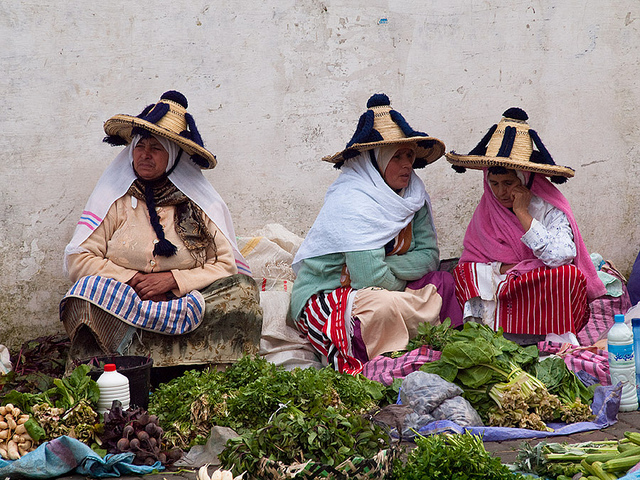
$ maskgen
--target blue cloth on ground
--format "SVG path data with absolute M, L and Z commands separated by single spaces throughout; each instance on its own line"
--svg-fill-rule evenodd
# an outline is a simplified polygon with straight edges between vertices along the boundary
M 62 436 L 44 443 L 35 450 L 14 461 L 0 459 L 0 476 L 14 478 L 18 476 L 25 478 L 38 478 L 45 479 L 54 478 L 72 472 L 94 478 L 118 477 L 124 475 L 142 475 L 164 470 L 160 461 L 151 466 L 139 466 L 131 463 L 135 457 L 134 453 L 109 454 L 102 458 L 88 446 L 76 439 L 66 436 Z
M 601 429 L 617 423 L 617 415 L 619 407 L 622 383 L 612 386 L 600 386 L 596 387 L 591 408 L 595 417 L 594 421 L 568 424 L 560 423 L 551 423 L 547 425 L 555 431 L 549 432 L 521 428 L 501 427 L 463 427 L 451 421 L 445 420 L 434 421 L 419 429 L 418 433 L 425 436 L 438 433 L 462 433 L 467 432 L 481 436 L 484 442 L 532 438 L 541 438 L 555 436 L 569 435 L 575 433 Z

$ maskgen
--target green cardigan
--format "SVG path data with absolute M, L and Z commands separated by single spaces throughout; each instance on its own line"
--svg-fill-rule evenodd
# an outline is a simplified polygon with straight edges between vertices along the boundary
M 291 313 L 293 319 L 297 319 L 310 297 L 319 292 L 331 291 L 339 288 L 343 265 L 347 265 L 351 281 L 351 288 L 358 289 L 375 286 L 394 291 L 403 291 L 408 281 L 418 280 L 427 273 L 438 269 L 439 253 L 435 232 L 431 224 L 428 206 L 424 205 L 415 215 L 412 224 L 412 241 L 409 249 L 405 254 L 386 256 L 384 246 L 371 250 L 328 254 L 306 259 L 302 262 L 292 289 L 291 300 Z

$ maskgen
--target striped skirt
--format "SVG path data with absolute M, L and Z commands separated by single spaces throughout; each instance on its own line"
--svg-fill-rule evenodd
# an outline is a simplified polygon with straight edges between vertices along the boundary
M 358 346 L 351 343 L 354 336 L 354 319 L 345 317 L 349 294 L 354 290 L 349 287 L 341 287 L 333 291 L 316 294 L 312 296 L 296 321 L 297 328 L 308 338 L 312 345 L 327 361 L 333 368 L 340 372 L 352 374 L 361 373 L 364 363 L 362 360 L 358 358 Z
M 585 276 L 573 265 L 565 265 L 555 268 L 538 268 L 518 276 L 508 274 L 506 279 L 498 284 L 495 296 L 496 300 L 495 329 L 502 327 L 505 333 L 538 335 L 551 333 L 562 334 L 568 332 L 576 333 L 582 329 L 588 320 L 589 314 Z M 453 271 L 456 287 L 456 296 L 462 308 L 469 299 L 480 296 L 477 281 L 477 273 L 474 263 L 460 263 Z
M 104 352 L 120 352 L 128 343 L 136 328 L 167 335 L 184 334 L 196 329 L 202 320 L 205 309 L 205 301 L 201 293 L 195 290 L 183 297 L 164 302 L 142 301 L 131 286 L 110 278 L 95 276 L 86 276 L 78 280 L 70 289 L 60 303 L 60 317 L 72 341 L 80 329 L 85 325 L 95 332 L 98 344 Z

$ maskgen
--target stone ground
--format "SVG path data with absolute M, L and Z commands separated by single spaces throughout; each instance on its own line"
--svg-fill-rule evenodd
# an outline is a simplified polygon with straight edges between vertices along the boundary
M 547 437 L 546 441 L 560 443 L 564 442 L 571 443 L 580 443 L 589 441 L 616 440 L 622 438 L 625 431 L 635 431 L 640 432 L 640 410 L 632 412 L 623 412 L 619 414 L 617 423 L 605 429 L 579 433 L 568 436 Z M 499 457 L 503 463 L 509 464 L 515 461 L 517 450 L 522 443 L 526 442 L 534 445 L 546 439 L 520 439 L 511 441 L 495 442 L 485 442 L 486 450 Z M 173 470 L 155 474 L 140 476 L 118 477 L 124 480 L 197 480 L 197 471 L 177 471 Z M 83 480 L 87 478 L 79 475 L 57 477 L 63 480 Z M 210 468 L 210 473 L 214 470 Z

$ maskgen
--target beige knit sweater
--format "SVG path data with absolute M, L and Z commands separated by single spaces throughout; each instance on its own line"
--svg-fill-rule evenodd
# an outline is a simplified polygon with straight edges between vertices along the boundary
M 152 252 L 157 241 L 157 237 L 151 225 L 146 205 L 127 194 L 115 201 L 109 210 L 104 220 L 81 246 L 86 252 L 69 255 L 69 275 L 73 282 L 86 275 L 98 275 L 108 277 L 126 283 L 138 272 L 145 273 L 171 271 L 179 288 L 173 291 L 175 295 L 182 296 L 194 289 L 202 289 L 218 279 L 237 273 L 235 261 L 231 245 L 212 220 L 207 218 L 207 226 L 214 237 L 217 250 L 217 261 L 212 248 L 207 251 L 207 260 L 204 266 L 197 266 L 195 261 L 175 231 L 173 206 L 156 207 L 166 238 L 179 249 L 176 255 L 169 257 L 154 256 Z

